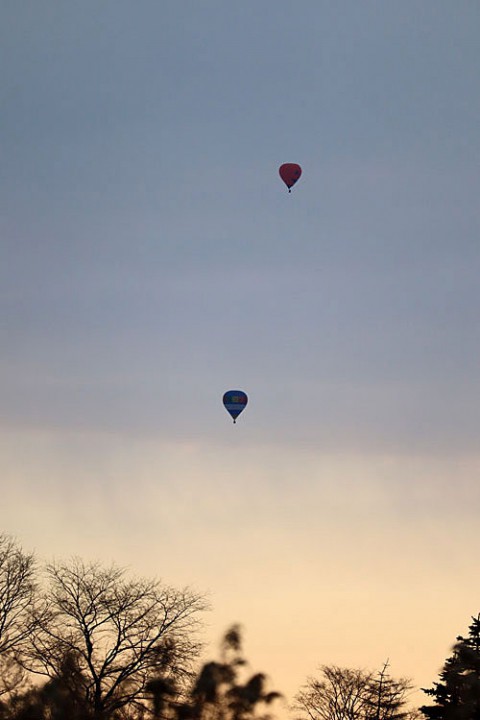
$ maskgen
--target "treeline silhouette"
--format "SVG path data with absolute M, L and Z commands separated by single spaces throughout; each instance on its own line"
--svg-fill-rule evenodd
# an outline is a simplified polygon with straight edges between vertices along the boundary
M 244 657 L 240 627 L 234 624 L 224 635 L 218 659 L 199 666 L 201 647 L 198 637 L 202 612 L 208 608 L 205 597 L 187 588 L 179 590 L 153 580 L 130 578 L 122 568 L 77 560 L 52 563 L 41 569 L 33 554 L 25 553 L 13 538 L 0 533 L 0 720 L 247 720 L 268 720 L 279 708 L 285 712 L 286 702 L 280 692 L 269 690 L 265 673 L 250 674 Z M 393 679 L 388 672 L 388 661 L 376 672 L 326 665 L 320 666 L 318 677 L 308 677 L 289 710 L 295 720 L 461 720 L 480 720 L 480 616 L 473 619 L 467 638 L 459 637 L 437 683 L 425 691 L 433 703 L 414 710 L 407 704 L 412 687 L 408 678 Z

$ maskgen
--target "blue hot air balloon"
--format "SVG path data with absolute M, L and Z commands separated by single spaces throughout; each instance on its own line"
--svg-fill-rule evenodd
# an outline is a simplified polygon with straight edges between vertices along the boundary
M 248 402 L 248 397 L 242 390 L 228 390 L 223 397 L 223 403 L 226 409 L 232 417 L 235 424 L 237 416 L 244 410 Z

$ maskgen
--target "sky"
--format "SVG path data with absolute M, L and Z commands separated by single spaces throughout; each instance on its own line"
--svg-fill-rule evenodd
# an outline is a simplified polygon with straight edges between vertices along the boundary
M 205 637 L 213 653 L 223 630 L 236 621 L 244 626 L 247 657 L 290 699 L 321 663 L 377 668 L 389 657 L 393 676 L 410 676 L 417 687 L 431 686 L 456 636 L 480 610 L 479 540 L 480 322 L 479 3 L 471 1 L 271 0 L 230 3 L 223 0 L 81 0 L 3 0 L 0 6 L 0 347 L 0 528 L 43 559 L 79 557 L 127 566 L 132 572 L 208 593 L 212 609 L 205 617 Z M 224 391 L 238 388 L 248 393 L 250 403 L 234 426 L 221 404 Z M 283 162 L 299 162 L 304 173 L 290 195 L 277 174 Z

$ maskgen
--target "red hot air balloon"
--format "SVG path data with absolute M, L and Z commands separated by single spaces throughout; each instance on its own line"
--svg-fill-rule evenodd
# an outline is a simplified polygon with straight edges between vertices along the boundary
M 291 163 L 286 163 L 281 165 L 279 169 L 279 173 L 281 178 L 288 188 L 289 192 L 291 192 L 291 188 L 298 180 L 302 174 L 302 170 L 299 164 Z

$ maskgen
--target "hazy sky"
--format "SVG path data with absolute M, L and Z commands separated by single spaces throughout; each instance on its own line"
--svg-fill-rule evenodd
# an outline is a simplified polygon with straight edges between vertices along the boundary
M 1 374 L 0 378 L 1 528 L 44 557 L 77 555 L 129 565 L 133 571 L 209 592 L 212 604 L 205 636 L 215 642 L 228 624 L 239 620 L 245 627 L 248 653 L 257 668 L 269 673 L 278 689 L 292 694 L 320 662 L 377 667 L 389 656 L 394 674 L 412 676 L 417 685 L 430 685 L 456 636 L 480 610 L 479 539 L 480 173 L 480 5 L 473 0 L 362 0 L 269 0 L 234 3 L 223 0 L 1 0 L 0 11 Z M 234 427 L 220 402 L 225 389 L 245 389 L 250 403 Z M 300 162 L 304 174 L 289 196 L 277 173 L 281 162 Z

